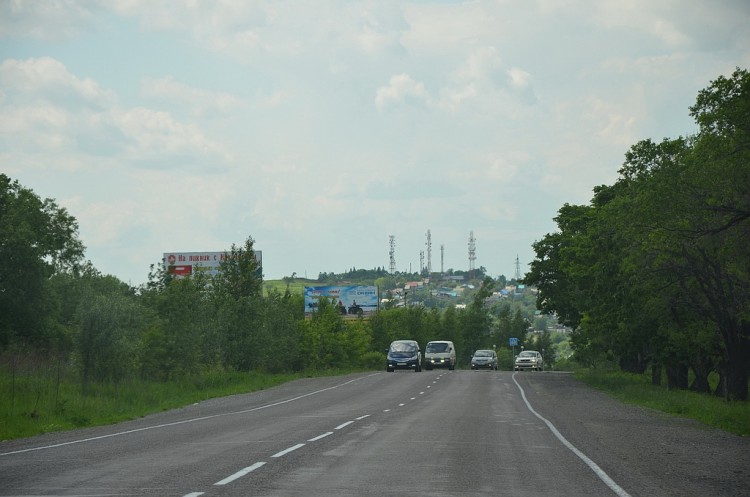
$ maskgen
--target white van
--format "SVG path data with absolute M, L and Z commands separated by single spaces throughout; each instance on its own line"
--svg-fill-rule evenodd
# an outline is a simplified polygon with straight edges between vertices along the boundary
M 424 357 L 425 365 L 425 369 L 430 370 L 434 368 L 447 368 L 451 370 L 455 369 L 456 361 L 456 353 L 454 345 L 452 341 L 429 341 L 426 346 Z

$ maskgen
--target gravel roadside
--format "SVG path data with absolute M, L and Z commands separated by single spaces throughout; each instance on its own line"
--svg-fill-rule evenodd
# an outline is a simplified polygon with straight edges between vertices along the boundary
M 554 424 L 566 439 L 590 458 L 633 497 L 640 496 L 721 496 L 750 497 L 750 437 L 742 437 L 709 427 L 696 421 L 669 416 L 653 410 L 626 404 L 584 384 L 569 374 L 549 372 L 538 373 L 526 372 L 513 376 L 524 390 L 531 405 L 539 414 Z

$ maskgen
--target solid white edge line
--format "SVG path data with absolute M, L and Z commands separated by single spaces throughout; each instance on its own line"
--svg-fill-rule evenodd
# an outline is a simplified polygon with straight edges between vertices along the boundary
M 308 440 L 308 442 L 314 442 L 320 440 L 333 434 L 333 432 L 327 432 Z
M 516 380 L 516 372 L 513 372 L 512 379 L 519 389 L 522 397 L 529 411 L 545 423 L 552 433 L 559 439 L 562 444 L 582 460 L 612 491 L 620 497 L 632 497 L 615 482 L 594 462 L 567 440 L 556 428 L 553 424 L 534 410 L 526 397 L 525 392 L 521 386 Z
M 214 485 L 219 486 L 225 485 L 237 479 L 242 477 L 266 464 L 265 462 L 258 462 L 245 468 L 226 478 L 214 484 Z M 202 495 L 200 494 L 189 494 L 192 495 Z
M 337 430 L 339 430 L 355 422 L 353 421 L 348 421 L 334 428 Z
M 274 458 L 278 458 L 283 456 L 304 446 L 306 445 L 304 443 L 300 443 L 293 446 L 279 452 L 270 457 Z

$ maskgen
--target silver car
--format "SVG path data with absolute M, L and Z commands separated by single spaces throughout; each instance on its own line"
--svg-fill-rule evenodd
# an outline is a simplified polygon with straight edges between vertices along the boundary
M 496 353 L 494 350 L 480 349 L 473 354 L 471 360 L 471 369 L 474 370 L 483 369 L 498 370 L 498 361 Z
M 528 369 L 530 370 L 543 371 L 543 357 L 538 351 L 530 350 L 523 350 L 516 358 L 514 364 L 514 370 L 518 371 Z

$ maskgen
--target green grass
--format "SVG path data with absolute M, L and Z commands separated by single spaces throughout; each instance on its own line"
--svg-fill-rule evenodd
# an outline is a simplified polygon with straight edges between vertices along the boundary
M 81 392 L 81 385 L 64 379 L 60 380 L 41 373 L 12 376 L 3 372 L 0 376 L 0 440 L 5 440 L 32 436 L 50 432 L 107 424 L 138 418 L 150 413 L 162 411 L 190 404 L 211 398 L 266 389 L 310 374 L 275 375 L 256 373 L 211 373 L 189 380 L 174 382 L 156 382 L 134 381 L 115 384 L 91 384 L 86 395 Z
M 156 382 L 134 381 L 115 384 L 91 384 L 86 395 L 82 394 L 80 383 L 49 370 L 29 372 L 13 376 L 0 370 L 0 440 L 28 437 L 50 432 L 115 423 L 217 397 L 262 390 L 302 377 L 344 374 L 352 371 L 328 371 L 281 375 L 256 373 L 216 372 L 177 382 Z M 652 386 L 649 375 L 634 375 L 617 371 L 591 370 L 578 370 L 576 376 L 587 384 L 604 391 L 625 402 L 646 407 L 673 415 L 697 420 L 707 425 L 740 435 L 750 435 L 750 402 L 728 402 L 712 396 L 688 391 L 669 391 L 666 387 Z
M 576 377 L 593 387 L 601 390 L 624 402 L 660 411 L 672 415 L 696 420 L 710 426 L 732 433 L 745 436 L 750 435 L 750 402 L 729 402 L 711 395 L 682 390 L 669 390 L 664 386 L 652 386 L 650 375 L 639 375 L 609 370 L 588 370 L 577 371 Z
M 298 278 L 290 282 L 287 282 L 283 280 L 268 280 L 263 282 L 264 295 L 268 295 L 273 289 L 283 294 L 288 286 L 291 293 L 302 295 L 304 292 L 304 287 L 309 286 L 321 286 L 325 284 L 313 280 L 309 280 Z

